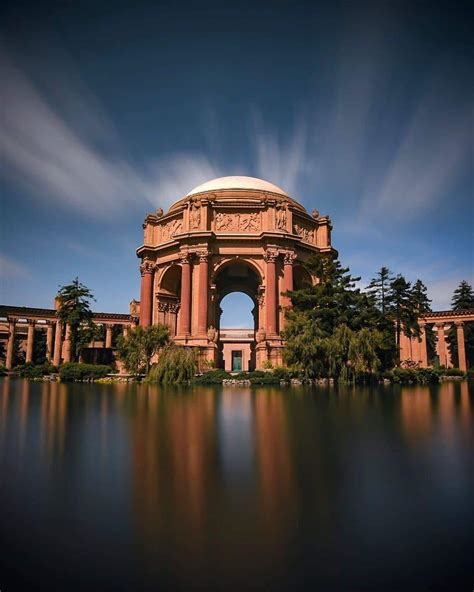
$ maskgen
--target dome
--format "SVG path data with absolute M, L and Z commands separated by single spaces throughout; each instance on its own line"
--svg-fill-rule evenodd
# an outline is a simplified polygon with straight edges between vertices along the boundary
M 227 176 L 225 177 L 217 178 L 202 184 L 196 187 L 188 193 L 186 197 L 203 192 L 233 189 L 242 190 L 254 190 L 265 191 L 279 194 L 286 197 L 289 197 L 287 193 L 277 186 L 267 181 L 258 178 L 245 176 Z

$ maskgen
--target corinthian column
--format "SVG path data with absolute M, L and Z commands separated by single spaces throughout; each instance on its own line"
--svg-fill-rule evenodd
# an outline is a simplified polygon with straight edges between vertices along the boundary
M 52 321 L 47 321 L 47 331 L 46 352 L 46 359 L 50 362 L 52 361 L 53 355 L 53 325 Z
M 180 328 L 180 333 L 183 335 L 190 335 L 191 303 L 191 264 L 189 255 L 185 254 L 181 258 L 182 275 L 181 282 L 181 305 Z
M 284 264 L 284 277 L 283 275 L 284 292 L 291 291 L 293 290 L 293 264 L 296 258 L 296 254 L 293 252 L 289 252 L 284 255 L 283 266 Z M 281 301 L 283 308 L 288 308 L 291 304 L 291 299 L 287 296 L 281 295 Z M 286 320 L 283 314 L 283 328 L 286 323 Z
M 141 283 L 140 306 L 140 326 L 149 326 L 152 324 L 153 300 L 153 285 L 154 267 L 151 261 L 145 259 L 140 266 L 141 277 L 142 277 Z
M 55 335 L 54 349 L 54 353 L 53 366 L 59 366 L 61 362 L 62 338 L 62 324 L 58 319 L 56 322 Z
M 105 348 L 111 348 L 112 346 L 112 325 L 108 324 L 106 324 L 106 333 Z
M 7 370 L 11 370 L 13 366 L 13 355 L 14 349 L 15 333 L 16 321 L 12 319 L 9 322 L 9 334 L 7 346 L 6 361 L 6 366 Z
M 277 335 L 277 296 L 276 273 L 276 264 L 277 252 L 269 250 L 266 250 L 264 256 L 266 263 L 266 308 L 267 334 L 273 335 Z
M 427 341 L 426 343 L 426 322 L 419 322 L 420 330 L 420 342 L 419 346 L 420 350 L 420 360 L 422 368 L 427 368 L 428 366 Z
M 67 363 L 71 361 L 71 327 L 69 323 L 65 325 L 67 326 L 66 327 L 64 345 L 64 362 Z
M 448 367 L 447 361 L 447 357 L 445 337 L 444 323 L 436 323 L 438 340 L 437 343 L 437 350 L 439 358 L 439 364 Z
M 32 362 L 33 358 L 34 333 L 35 329 L 35 320 L 28 320 L 28 327 L 27 342 L 26 359 L 26 363 Z
M 463 321 L 455 321 L 457 338 L 458 360 L 459 369 L 465 372 L 467 371 L 467 364 L 465 348 L 465 341 L 464 336 Z
M 209 291 L 208 268 L 208 262 L 210 253 L 206 250 L 199 253 L 199 290 L 198 313 L 198 335 L 207 335 L 207 330 L 208 311 Z

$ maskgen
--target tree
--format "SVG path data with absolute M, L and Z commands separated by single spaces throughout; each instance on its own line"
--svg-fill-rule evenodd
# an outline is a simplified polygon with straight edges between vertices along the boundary
M 196 371 L 197 363 L 195 352 L 188 348 L 171 344 L 165 347 L 160 355 L 158 362 L 150 370 L 147 380 L 151 382 L 157 382 L 163 384 L 180 384 L 188 382 L 192 379 Z
M 94 329 L 92 321 L 92 312 L 90 308 L 90 302 L 95 299 L 90 289 L 81 283 L 77 277 L 70 284 L 60 287 L 57 297 L 58 306 L 57 315 L 61 322 L 70 326 L 71 334 L 71 356 L 73 361 L 77 360 L 81 351 L 90 341 L 91 333 Z
M 375 351 L 381 347 L 381 340 L 376 328 L 381 316 L 369 294 L 361 292 L 354 284 L 361 278 L 352 277 L 348 268 L 343 268 L 337 258 L 327 254 L 317 254 L 306 263 L 307 270 L 320 280 L 316 283 L 288 293 L 293 305 L 286 313 L 287 323 L 283 335 L 286 341 L 284 354 L 286 362 L 299 368 L 310 376 L 326 376 L 330 374 L 336 377 L 340 377 L 342 369 L 354 354 L 356 339 L 371 339 Z M 347 345 L 341 348 L 340 339 L 345 336 Z M 349 353 L 349 342 L 354 346 Z M 364 336 L 359 336 L 360 331 L 364 331 Z
M 390 282 L 389 301 L 389 307 L 388 314 L 395 326 L 395 330 L 397 354 L 398 362 L 400 358 L 400 344 L 402 330 L 405 335 L 410 337 L 419 335 L 419 328 L 415 303 L 413 297 L 411 283 L 406 280 L 400 273 Z
M 453 294 L 451 305 L 452 310 L 456 311 L 474 309 L 474 291 L 471 285 L 467 281 L 463 280 L 456 289 Z
M 375 303 L 384 317 L 386 314 L 389 302 L 390 284 L 394 279 L 388 267 L 381 267 L 369 284 L 366 291 L 375 299 Z
M 467 281 L 463 280 L 455 290 L 451 302 L 452 310 L 457 311 L 474 309 L 474 291 L 472 287 Z M 468 367 L 474 366 L 474 323 L 467 321 L 464 325 L 464 330 L 465 350 Z M 454 366 L 459 366 L 457 339 L 457 332 L 454 324 L 449 330 L 447 338 Z
M 158 324 L 147 327 L 138 326 L 129 330 L 126 336 L 120 335 L 117 340 L 118 354 L 123 362 L 127 370 L 133 374 L 148 373 L 152 359 L 156 353 L 170 342 L 170 334 L 169 329 L 166 325 Z

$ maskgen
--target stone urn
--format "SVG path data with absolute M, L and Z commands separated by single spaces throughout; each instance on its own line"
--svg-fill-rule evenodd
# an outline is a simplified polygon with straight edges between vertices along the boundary
M 266 333 L 265 329 L 261 328 L 257 331 L 256 335 L 256 339 L 257 343 L 261 343 L 265 341 L 266 339 Z

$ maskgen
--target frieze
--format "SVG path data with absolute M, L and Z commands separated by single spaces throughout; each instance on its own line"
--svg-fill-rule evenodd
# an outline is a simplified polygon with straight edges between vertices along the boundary
M 294 224 L 294 233 L 301 237 L 302 240 L 306 242 L 313 243 L 315 238 L 314 229 L 308 227 L 298 222 Z
M 168 240 L 178 234 L 182 232 L 183 228 L 182 220 L 178 218 L 175 218 L 162 226 L 162 241 Z
M 216 212 L 214 219 L 215 232 L 258 232 L 261 228 L 261 220 L 259 212 L 250 212 L 246 213 L 238 212 L 234 213 Z

